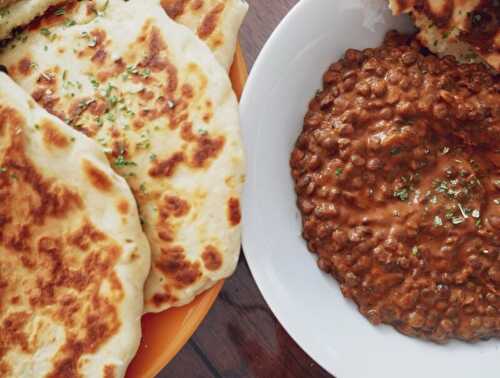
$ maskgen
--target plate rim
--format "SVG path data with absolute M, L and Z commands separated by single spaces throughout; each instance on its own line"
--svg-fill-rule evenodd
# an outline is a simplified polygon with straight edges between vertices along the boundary
M 277 42 L 279 37 L 282 33 L 282 30 L 286 29 L 287 25 L 306 5 L 304 5 L 314 0 L 301 0 L 296 3 L 279 23 L 273 31 L 261 50 L 251 69 L 240 100 L 240 112 L 243 114 L 250 97 L 249 93 L 253 92 L 256 85 L 254 78 L 260 70 L 267 58 L 267 56 Z M 254 265 L 250 263 L 251 258 L 246 252 L 248 244 L 246 235 L 244 230 L 242 237 L 242 247 L 243 253 L 248 262 L 248 266 L 252 276 L 266 304 L 271 310 L 278 320 L 280 324 L 300 349 L 316 363 L 321 366 L 324 370 L 333 375 L 335 373 L 322 363 L 320 358 L 310 351 L 303 347 L 299 341 L 299 337 L 293 329 L 282 320 L 281 311 L 278 310 L 278 305 L 274 303 L 268 298 L 268 294 L 261 288 L 262 284 L 257 277 L 259 276 Z M 243 199 L 243 226 L 245 230 L 246 208 L 248 194 L 244 194 Z M 247 178 L 247 185 L 243 193 L 248 193 L 249 183 Z M 246 150 L 246 155 L 250 156 L 251 151 Z M 245 137 L 245 127 L 243 127 L 243 133 Z M 246 163 L 250 165 L 250 160 Z M 248 148 L 246 144 L 244 148 Z M 250 173 L 250 168 L 247 173 Z

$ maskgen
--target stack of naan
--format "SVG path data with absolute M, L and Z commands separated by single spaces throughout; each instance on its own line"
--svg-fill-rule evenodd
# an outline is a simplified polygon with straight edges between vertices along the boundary
M 143 312 L 157 312 L 187 303 L 235 270 L 240 248 L 240 199 L 244 178 L 244 158 L 239 127 L 238 104 L 227 73 L 236 47 L 237 33 L 248 7 L 242 0 L 92 0 L 74 1 L 28 0 L 0 0 L 0 39 L 4 39 L 0 53 L 0 63 L 9 73 L 0 75 L 0 377 L 122 377 L 140 342 L 140 319 Z
M 454 55 L 458 61 L 465 63 L 478 62 L 485 62 L 496 71 L 500 71 L 500 2 L 496 0 L 389 0 L 389 4 L 394 14 L 410 13 L 419 31 L 418 38 L 423 45 L 433 52 L 440 55 Z

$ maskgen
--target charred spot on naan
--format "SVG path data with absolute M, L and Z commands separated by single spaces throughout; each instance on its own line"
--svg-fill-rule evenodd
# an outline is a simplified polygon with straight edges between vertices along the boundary
M 192 157 L 192 166 L 199 168 L 206 168 L 210 161 L 216 159 L 223 149 L 225 142 L 225 136 L 220 136 L 212 138 L 207 135 L 203 135 L 198 138 Z
M 96 77 L 98 81 L 97 83 L 99 86 L 99 83 L 103 83 L 114 77 L 116 77 L 121 74 L 125 72 L 127 68 L 126 64 L 122 58 L 118 58 L 111 63 L 111 68 L 102 70 L 97 72 Z
M 185 156 L 183 152 L 176 152 L 165 160 L 160 161 L 160 160 L 153 162 L 153 166 L 148 172 L 150 176 L 154 178 L 157 177 L 171 177 L 175 172 L 177 166 L 185 161 Z
M 60 100 L 59 96 L 57 96 L 51 88 L 46 88 L 42 87 L 34 90 L 32 94 L 33 99 L 40 105 L 46 109 L 50 113 L 54 115 L 59 117 L 61 113 L 58 112 L 57 107 Z
M 151 301 L 154 307 L 159 308 L 166 304 L 171 304 L 175 303 L 178 299 L 172 294 L 170 288 L 166 287 L 165 287 L 162 293 L 158 293 L 154 295 Z
M 228 202 L 227 208 L 228 218 L 229 224 L 234 227 L 235 226 L 239 225 L 241 221 L 241 212 L 240 203 L 239 199 L 235 198 L 230 198 Z
M 68 245 L 74 246 L 78 248 L 83 251 L 87 251 L 90 246 L 98 242 L 106 240 L 106 235 L 100 231 L 87 219 L 80 227 L 80 228 L 72 233 L 69 233 L 66 238 Z
M 159 72 L 165 69 L 170 63 L 166 57 L 167 44 L 161 34 L 160 29 L 156 26 L 152 20 L 147 20 L 143 26 L 142 31 L 135 44 L 131 46 L 132 49 L 136 48 L 142 50 L 146 50 L 147 52 L 146 56 L 141 60 L 138 66 L 142 68 L 148 68 L 155 72 Z
M 21 76 L 29 76 L 32 72 L 34 65 L 30 58 L 28 57 L 23 57 L 19 62 L 17 66 L 17 70 Z
M 203 19 L 197 30 L 197 35 L 203 40 L 204 40 L 211 36 L 215 30 L 219 22 L 219 19 L 225 8 L 225 6 L 223 3 L 219 3 L 209 11 Z
M 106 365 L 104 368 L 103 373 L 103 377 L 106 378 L 115 378 L 119 375 L 117 375 L 116 366 L 114 365 Z
M 123 199 L 119 201 L 117 205 L 118 212 L 123 215 L 127 215 L 128 214 L 130 210 L 130 206 L 129 202 L 125 199 Z
M 202 258 L 205 268 L 210 271 L 214 271 L 219 270 L 223 263 L 223 255 L 216 247 L 212 245 L 207 245 L 202 254 Z
M 82 167 L 85 173 L 87 178 L 92 186 L 100 191 L 107 192 L 111 191 L 113 187 L 112 181 L 105 172 L 103 172 L 100 168 L 96 167 L 93 163 L 83 158 L 82 163 Z
M 91 31 L 82 33 L 80 37 L 84 43 L 84 48 L 78 51 L 76 55 L 79 59 L 88 58 L 95 65 L 93 66 L 102 67 L 106 63 L 109 55 L 107 49 L 111 43 L 109 39 L 107 39 L 107 33 L 101 28 L 96 28 Z
M 164 195 L 157 203 L 159 218 L 156 227 L 157 234 L 159 239 L 165 242 L 172 242 L 175 237 L 177 229 L 170 221 L 170 217 L 179 218 L 187 216 L 190 211 L 191 207 L 188 202 L 177 196 L 169 195 Z
M 160 216 L 160 219 L 156 227 L 157 232 L 158 236 L 159 239 L 165 242 L 173 242 L 175 237 L 175 232 L 174 228 L 170 222 L 166 219 Z
M 168 195 L 164 195 L 159 204 L 158 209 L 161 217 L 167 218 L 171 216 L 178 218 L 186 216 L 190 210 L 190 206 L 188 202 L 176 196 Z
M 184 248 L 180 246 L 169 246 L 161 248 L 161 254 L 155 264 L 156 268 L 160 270 L 169 283 L 167 285 L 172 285 L 177 288 L 182 288 L 193 284 L 201 277 L 200 262 L 190 262 L 186 257 Z
M 173 19 L 175 19 L 184 14 L 186 6 L 192 0 L 161 0 L 161 4 L 164 9 L 169 16 Z
M 7 373 L 11 371 L 11 367 L 7 363 L 2 360 L 9 350 L 20 348 L 25 353 L 30 353 L 31 350 L 28 336 L 25 330 L 32 316 L 27 312 L 13 312 L 5 317 L 0 324 L 0 373 L 7 372 Z
M 43 141 L 46 147 L 49 149 L 55 148 L 60 149 L 64 149 L 70 145 L 70 140 L 65 134 L 60 131 L 60 128 L 51 121 L 47 119 L 42 121 L 39 126 L 42 132 L 43 137 Z

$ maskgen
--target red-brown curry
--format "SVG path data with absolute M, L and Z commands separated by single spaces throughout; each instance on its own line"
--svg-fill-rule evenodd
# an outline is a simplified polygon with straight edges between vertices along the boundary
M 351 49 L 324 74 L 324 86 L 311 101 L 301 133 L 291 157 L 291 167 L 303 222 L 303 234 L 310 250 L 318 255 L 318 266 L 338 279 L 343 294 L 356 302 L 362 314 L 375 324 L 390 324 L 405 334 L 442 342 L 455 338 L 470 341 L 500 337 L 500 81 L 481 65 L 458 65 L 452 57 L 438 58 L 427 53 L 412 37 L 390 32 L 381 47 L 359 51 Z

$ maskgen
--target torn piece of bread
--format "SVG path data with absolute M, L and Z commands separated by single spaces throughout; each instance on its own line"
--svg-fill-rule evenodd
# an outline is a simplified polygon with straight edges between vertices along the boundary
M 389 0 L 390 7 L 395 15 L 410 13 L 416 25 L 420 30 L 418 38 L 422 44 L 438 55 L 450 54 L 456 57 L 459 61 L 467 63 L 484 61 L 497 71 L 500 71 L 500 30 L 499 26 L 500 14 L 500 1 L 496 0 Z

